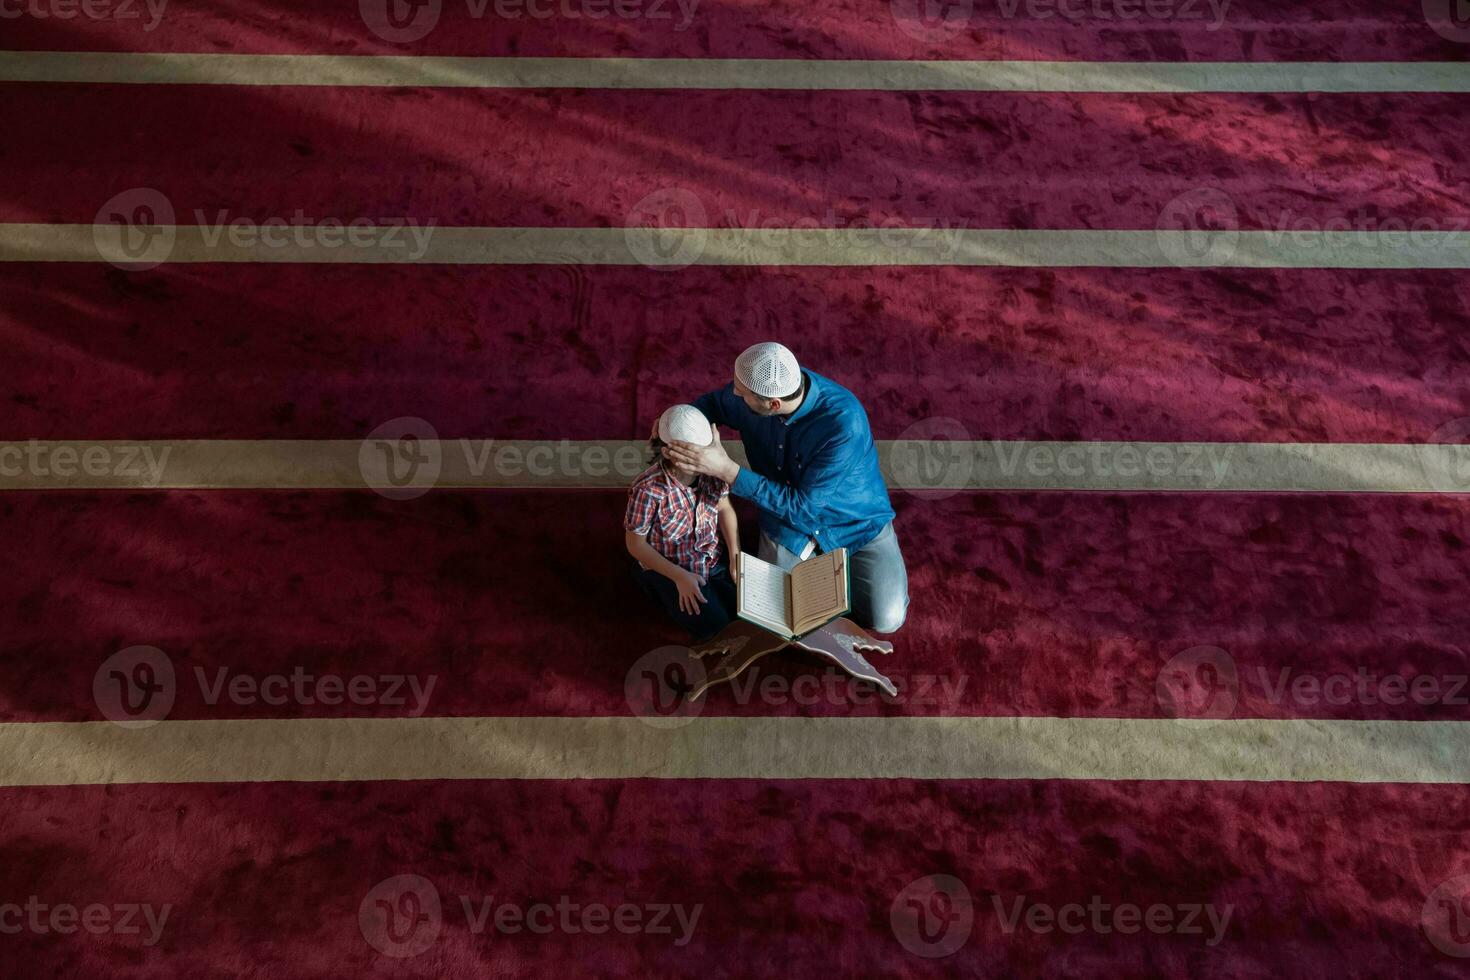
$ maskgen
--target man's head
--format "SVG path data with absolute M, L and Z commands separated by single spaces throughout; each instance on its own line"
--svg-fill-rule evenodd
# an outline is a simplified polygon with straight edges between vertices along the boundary
M 783 345 L 773 342 L 763 342 L 748 348 L 736 359 L 734 375 L 734 391 L 755 414 L 765 416 L 789 414 L 799 407 L 803 385 L 801 370 L 793 353 Z

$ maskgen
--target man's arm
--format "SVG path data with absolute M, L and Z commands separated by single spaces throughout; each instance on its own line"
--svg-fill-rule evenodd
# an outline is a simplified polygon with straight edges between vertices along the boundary
M 821 513 L 829 496 L 854 468 L 852 458 L 858 442 L 848 434 L 838 434 L 824 444 L 802 475 L 800 485 L 792 486 L 766 478 L 745 467 L 740 467 L 732 483 L 731 492 L 750 500 L 791 527 L 806 534 L 811 534 L 821 527 Z
M 725 403 L 725 395 L 733 388 L 730 384 L 723 388 L 713 391 L 701 396 L 692 403 L 708 420 L 717 425 L 734 425 L 730 422 Z
M 752 501 L 790 526 L 809 535 L 820 528 L 819 515 L 829 494 L 855 467 L 855 456 L 859 453 L 860 439 L 851 433 L 837 433 L 825 443 L 805 471 L 798 486 L 789 486 L 762 476 L 736 463 L 728 456 L 716 431 L 710 444 L 702 447 L 678 440 L 664 450 L 666 456 L 681 465 L 731 484 L 731 492 Z

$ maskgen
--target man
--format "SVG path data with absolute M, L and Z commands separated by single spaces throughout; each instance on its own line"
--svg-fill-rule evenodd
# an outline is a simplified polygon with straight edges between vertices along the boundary
M 736 359 L 734 383 L 692 402 L 711 422 L 737 429 L 745 445 L 749 469 L 732 461 L 716 435 L 707 447 L 677 440 L 663 450 L 674 463 L 727 482 L 735 495 L 752 500 L 760 510 L 760 558 L 788 569 L 812 554 L 848 548 L 853 620 L 874 632 L 889 633 L 903 626 L 909 603 L 906 568 L 892 523 L 894 517 L 866 413 L 854 395 L 831 380 L 801 368 L 792 352 L 781 344 L 770 342 L 751 346 Z

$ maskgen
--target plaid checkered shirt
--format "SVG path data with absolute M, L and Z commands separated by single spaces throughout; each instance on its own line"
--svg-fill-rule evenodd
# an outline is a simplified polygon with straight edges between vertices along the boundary
M 630 488 L 624 523 L 625 529 L 647 537 L 649 544 L 660 554 L 674 563 L 705 577 L 719 561 L 720 545 L 716 504 L 729 493 L 729 486 L 715 477 L 699 475 L 692 486 L 685 487 L 656 461 L 636 479 Z

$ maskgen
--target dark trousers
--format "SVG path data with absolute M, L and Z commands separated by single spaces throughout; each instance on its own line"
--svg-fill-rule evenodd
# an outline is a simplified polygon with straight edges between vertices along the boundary
M 724 564 L 716 566 L 701 589 L 706 601 L 700 604 L 700 614 L 691 616 L 680 608 L 678 590 L 673 582 L 657 572 L 641 568 L 634 560 L 630 565 L 631 572 L 641 591 L 660 606 L 673 621 L 685 629 L 696 639 L 708 638 L 723 629 L 736 614 L 736 587 Z

